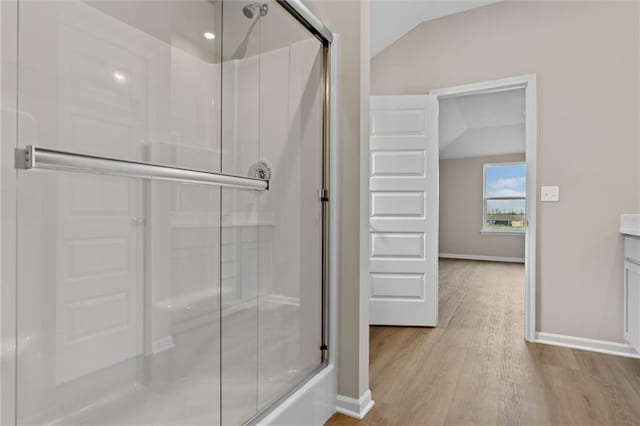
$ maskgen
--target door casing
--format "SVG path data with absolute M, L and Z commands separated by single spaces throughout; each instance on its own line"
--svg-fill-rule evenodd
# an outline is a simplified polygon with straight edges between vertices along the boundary
M 518 76 L 457 86 L 432 90 L 428 93 L 436 96 L 437 100 L 454 97 L 476 94 L 486 94 L 515 89 L 525 89 L 525 160 L 527 167 L 526 198 L 527 202 L 526 216 L 527 224 L 525 234 L 525 305 L 524 336 L 525 340 L 532 342 L 536 340 L 536 305 L 537 287 L 536 283 L 537 255 L 536 250 L 537 230 L 537 136 L 537 76 L 535 73 Z

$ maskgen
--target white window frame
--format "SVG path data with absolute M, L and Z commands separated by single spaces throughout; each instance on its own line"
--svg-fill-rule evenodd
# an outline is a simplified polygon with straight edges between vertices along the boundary
M 487 219 L 487 201 L 492 200 L 525 200 L 525 220 L 526 222 L 528 204 L 526 194 L 522 197 L 518 196 L 488 197 L 486 193 L 486 176 L 488 167 L 502 166 L 521 165 L 527 167 L 526 161 L 515 161 L 517 162 L 483 163 L 483 176 L 482 183 L 483 189 L 482 224 L 481 233 L 484 235 L 525 235 L 526 224 L 522 230 L 501 230 L 491 229 L 486 227 Z M 527 175 L 525 172 L 525 180 Z

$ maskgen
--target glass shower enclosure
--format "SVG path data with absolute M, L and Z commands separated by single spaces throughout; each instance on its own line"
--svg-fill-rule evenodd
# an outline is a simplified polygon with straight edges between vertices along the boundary
M 3 61 L 15 68 L 15 104 L 2 115 L 16 120 L 16 138 L 3 138 L 3 153 L 15 149 L 15 230 L 10 230 L 14 251 L 2 267 L 15 268 L 14 282 L 3 282 L 3 350 L 10 360 L 3 381 L 3 424 L 125 425 L 140 424 L 240 424 L 254 422 L 326 364 L 327 296 L 327 53 L 331 40 L 306 20 L 298 2 L 194 0 L 182 1 L 19 1 L 15 2 L 17 41 L 14 57 L 3 53 Z

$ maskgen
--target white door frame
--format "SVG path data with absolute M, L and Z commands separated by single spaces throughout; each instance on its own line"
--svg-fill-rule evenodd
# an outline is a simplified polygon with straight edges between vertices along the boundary
M 536 339 L 536 241 L 537 238 L 536 225 L 537 194 L 536 169 L 537 149 L 537 77 L 535 73 L 525 75 L 452 87 L 432 90 L 428 93 L 435 95 L 437 100 L 465 95 L 491 93 L 520 88 L 525 89 L 525 141 L 527 173 L 526 192 L 527 205 L 526 214 L 527 225 L 525 233 L 525 303 L 524 336 L 525 340 L 532 342 Z

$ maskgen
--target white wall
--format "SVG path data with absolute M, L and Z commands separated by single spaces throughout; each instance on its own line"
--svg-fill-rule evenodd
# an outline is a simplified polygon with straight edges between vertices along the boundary
M 494 155 L 521 153 L 525 151 L 525 98 L 524 89 L 515 89 L 495 93 L 466 95 L 439 99 L 439 159 L 465 158 Z

